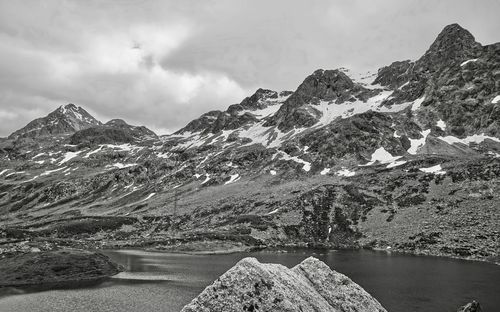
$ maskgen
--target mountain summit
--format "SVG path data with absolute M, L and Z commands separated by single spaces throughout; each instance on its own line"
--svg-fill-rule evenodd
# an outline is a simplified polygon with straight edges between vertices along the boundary
M 97 126 L 103 124 L 97 120 L 84 109 L 81 107 L 71 103 L 59 107 L 59 108 L 44 117 L 33 120 L 24 127 L 16 131 L 9 136 L 9 138 L 13 139 L 25 137 L 36 137 L 48 135 L 66 134 L 74 132 L 94 126 Z
M 456 60 L 466 59 L 475 57 L 481 50 L 481 44 L 475 41 L 474 36 L 467 30 L 455 23 L 447 26 L 440 33 L 427 51 L 417 62 L 417 66 L 421 65 L 428 69 L 435 67 L 440 67 Z

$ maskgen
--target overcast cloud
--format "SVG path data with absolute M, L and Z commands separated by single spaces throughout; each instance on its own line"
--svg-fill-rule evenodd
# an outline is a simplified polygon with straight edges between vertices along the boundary
M 145 125 L 160 133 L 173 132 L 206 111 L 225 108 L 251 94 L 259 87 L 281 90 L 294 90 L 305 77 L 316 69 L 346 67 L 359 71 L 374 70 L 395 60 L 414 59 L 422 54 L 445 25 L 457 22 L 470 31 L 482 45 L 500 41 L 500 1 L 415 0 L 359 1 L 245 1 L 235 0 L 213 1 L 202 0 L 142 1 L 138 0 L 104 1 L 21 1 L 0 0 L 0 136 L 6 136 L 35 118 L 44 116 L 59 106 L 70 102 L 82 106 L 103 122 L 113 118 L 122 118 L 132 124 Z

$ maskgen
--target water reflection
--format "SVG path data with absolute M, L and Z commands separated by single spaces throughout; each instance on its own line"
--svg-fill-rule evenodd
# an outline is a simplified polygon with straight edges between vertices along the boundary
M 23 311 L 111 311 L 178 311 L 215 279 L 245 256 L 256 257 L 259 261 L 278 263 L 291 267 L 312 255 L 327 263 L 332 268 L 347 275 L 373 295 L 390 311 L 420 311 L 430 312 L 455 311 L 458 306 L 473 299 L 479 300 L 485 311 L 495 311 L 500 305 L 500 267 L 495 265 L 431 257 L 422 257 L 365 251 L 325 251 L 297 250 L 286 252 L 265 251 L 243 254 L 215 255 L 193 255 L 145 252 L 136 250 L 105 251 L 110 257 L 124 266 L 127 271 L 111 281 L 94 288 L 71 290 L 57 290 L 40 293 L 13 296 L 0 299 L 0 311 L 18 312 Z M 89 301 L 95 304 L 89 305 Z

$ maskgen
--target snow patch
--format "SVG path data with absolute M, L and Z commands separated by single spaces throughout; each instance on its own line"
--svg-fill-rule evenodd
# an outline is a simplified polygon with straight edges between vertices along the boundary
M 426 173 L 441 174 L 445 174 L 446 172 L 442 170 L 442 169 L 441 165 L 438 165 L 434 166 L 426 168 L 420 168 L 419 170 Z
M 158 153 L 155 155 L 159 158 L 167 159 L 169 158 L 169 154 L 171 153 Z
M 209 174 L 205 174 L 205 178 L 206 176 L 205 180 L 200 184 L 202 185 L 206 183 L 210 180 L 210 178 Z
M 398 161 L 400 160 L 389 163 L 386 167 L 387 168 L 392 168 L 403 165 L 404 164 L 408 162 L 406 161 Z
M 139 150 L 143 149 L 143 147 L 132 145 L 129 143 L 125 144 L 117 145 L 110 144 L 106 144 L 102 146 L 113 149 L 116 149 L 122 151 L 132 151 Z
M 59 166 L 60 165 L 74 158 L 79 154 L 82 152 L 78 151 L 80 152 L 68 152 L 64 155 L 62 160 L 59 162 Z
M 8 171 L 12 169 L 5 169 L 0 172 L 0 176 L 7 172 Z
M 282 151 L 279 151 L 280 154 L 284 160 L 292 160 L 303 165 L 302 169 L 307 172 L 309 172 L 311 168 L 311 164 L 310 163 L 299 158 L 295 156 L 291 156 L 286 153 Z
M 329 168 L 324 168 L 320 173 L 321 175 L 325 175 L 329 173 L 331 169 Z
M 268 213 L 267 214 L 267 215 L 271 215 L 277 213 L 279 210 L 279 208 L 276 209 Z
M 270 174 L 274 176 L 275 175 L 278 173 L 274 170 L 270 170 Z
M 383 164 L 392 163 L 402 157 L 403 156 L 394 156 L 388 152 L 382 147 L 379 147 L 371 156 L 371 161 L 364 166 L 368 166 L 373 164 L 378 161 L 378 162 Z
M 496 142 L 500 142 L 500 139 L 499 139 L 495 137 L 487 136 L 483 134 L 477 134 L 470 136 L 467 137 L 463 139 L 460 139 L 456 137 L 453 136 L 437 137 L 441 140 L 451 145 L 451 144 L 460 143 L 468 145 L 468 144 L 472 143 L 476 143 L 478 144 L 482 142 L 487 139 L 488 139 L 492 140 Z
M 101 150 L 102 150 L 103 146 L 102 144 L 101 146 L 98 146 L 100 147 L 96 149 L 96 150 L 88 152 L 87 154 L 82 157 L 84 158 L 88 158 L 89 156 L 98 152 Z
M 442 130 L 445 131 L 446 127 L 446 123 L 442 120 L 440 120 L 442 119 L 438 120 L 436 125 Z
M 476 57 L 475 59 L 471 59 L 467 60 L 460 64 L 461 68 L 462 67 L 471 62 L 474 62 L 478 60 Z
M 40 176 L 37 176 L 39 175 L 35 176 L 28 180 L 24 181 L 24 183 L 33 181 L 34 180 Z
M 414 101 L 412 106 L 411 110 L 414 111 L 418 110 L 421 106 L 421 105 L 425 99 L 425 96 L 422 96 L 422 97 Z
M 66 168 L 66 166 L 64 167 L 59 168 L 52 170 L 48 170 L 41 174 L 39 175 L 41 176 L 45 176 L 50 174 L 56 172 L 60 171 Z
M 229 179 L 226 183 L 225 181 L 225 185 L 238 181 L 240 178 L 239 174 L 235 174 L 230 176 L 230 181 Z
M 154 193 L 149 194 L 145 199 L 142 200 L 145 201 L 149 199 L 155 195 L 157 193 L 152 192 Z
M 121 169 L 130 167 L 138 165 L 135 163 L 126 164 L 120 163 L 116 163 L 112 165 L 108 165 L 107 167 L 111 166 L 113 167 L 117 167 L 115 168 Z
M 500 95 L 498 95 L 490 102 L 494 104 L 495 104 L 499 102 L 500 102 Z
M 280 104 L 273 104 L 275 105 L 270 105 L 265 108 L 257 110 L 243 110 L 237 113 L 240 115 L 240 116 L 248 112 L 254 115 L 259 119 L 261 119 L 269 116 L 274 114 L 278 111 L 281 106 Z
M 45 153 L 40 153 L 31 158 L 34 160 L 34 159 L 39 157 L 45 155 Z
M 410 148 L 407 151 L 408 153 L 413 155 L 417 153 L 418 149 L 422 147 L 425 143 L 427 137 L 430 133 L 431 131 L 430 129 L 423 131 L 422 130 L 421 135 L 424 137 L 420 139 L 409 139 L 411 144 Z
M 353 171 L 351 171 L 347 169 L 344 168 L 340 170 L 335 173 L 335 174 L 339 176 L 350 177 L 354 176 L 356 173 Z
M 398 112 L 403 110 L 413 103 L 406 103 L 389 106 L 391 107 L 379 106 L 382 102 L 390 97 L 393 91 L 382 91 L 381 93 L 369 99 L 365 102 L 358 100 L 354 102 L 346 102 L 339 104 L 322 100 L 318 105 L 311 105 L 310 107 L 315 109 L 321 112 L 321 116 L 317 124 L 322 125 L 330 124 L 334 120 L 339 117 L 343 119 L 372 110 L 380 112 Z

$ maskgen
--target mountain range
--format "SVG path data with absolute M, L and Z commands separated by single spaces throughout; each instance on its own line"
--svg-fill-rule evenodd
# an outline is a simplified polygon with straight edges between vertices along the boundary
M 153 246 L 160 249 L 183 248 L 197 249 L 201 245 L 243 247 L 295 246 L 372 248 L 493 261 L 498 262 L 500 185 L 500 43 L 483 46 L 466 30 L 456 23 L 445 27 L 422 57 L 414 61 L 397 61 L 372 73 L 358 74 L 344 68 L 314 71 L 293 91 L 260 90 L 224 111 L 209 111 L 171 135 L 160 136 L 143 126 L 133 126 L 118 118 L 103 124 L 75 104 L 63 105 L 45 117 L 37 119 L 0 141 L 0 222 L 4 225 L 0 237 L 43 241 L 49 249 L 60 243 L 123 246 Z

